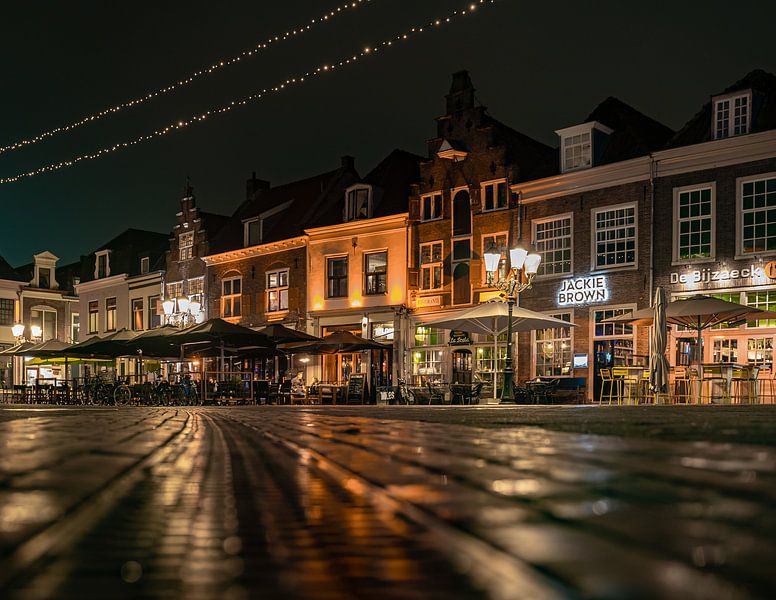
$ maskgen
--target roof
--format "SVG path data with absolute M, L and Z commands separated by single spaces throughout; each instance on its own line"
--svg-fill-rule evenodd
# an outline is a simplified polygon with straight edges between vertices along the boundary
M 520 182 L 543 178 L 557 173 L 558 167 L 558 150 L 551 147 L 509 127 L 486 113 L 483 117 L 483 126 L 492 127 L 507 147 L 507 161 L 515 165 L 512 182 Z
M 776 75 L 762 70 L 758 69 L 750 72 L 715 96 L 751 89 L 754 92 L 752 118 L 750 125 L 750 133 L 753 133 L 776 129 Z M 709 101 L 683 126 L 669 142 L 667 147 L 676 147 L 705 142 L 712 140 L 711 115 L 712 107 Z
M 23 279 L 17 271 L 0 255 L 0 280 L 23 281 Z
M 205 211 L 199 211 L 199 216 L 203 223 L 203 226 L 207 233 L 209 239 L 216 235 L 229 221 L 230 217 L 229 216 Z
M 614 130 L 609 136 L 603 154 L 599 160 L 599 164 L 606 164 L 630 159 L 646 155 L 665 146 L 674 133 L 670 128 L 646 115 L 616 97 L 608 97 L 596 107 L 584 122 L 596 121 Z
M 125 274 L 132 276 L 140 274 L 140 258 L 148 256 L 150 260 L 150 271 L 163 269 L 165 262 L 165 253 L 169 247 L 170 234 L 130 228 L 126 230 L 81 259 L 81 282 L 94 280 L 95 262 L 95 253 L 105 250 L 110 250 L 110 274 Z

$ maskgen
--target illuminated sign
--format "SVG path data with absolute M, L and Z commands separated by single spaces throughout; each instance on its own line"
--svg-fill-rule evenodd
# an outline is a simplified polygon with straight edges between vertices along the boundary
M 416 299 L 416 307 L 421 308 L 441 306 L 441 296 L 437 295 L 438 296 L 421 296 Z
M 670 284 L 687 284 L 708 283 L 718 281 L 725 281 L 754 278 L 763 278 L 772 263 L 768 263 L 765 268 L 753 264 L 749 267 L 741 269 L 730 269 L 714 270 L 710 268 L 705 268 L 684 273 L 672 272 L 670 275 Z M 776 269 L 771 269 L 776 276 Z
M 608 301 L 609 293 L 605 276 L 594 276 L 592 277 L 586 277 L 563 280 L 557 296 L 557 302 L 560 306 L 576 304 L 588 304 Z

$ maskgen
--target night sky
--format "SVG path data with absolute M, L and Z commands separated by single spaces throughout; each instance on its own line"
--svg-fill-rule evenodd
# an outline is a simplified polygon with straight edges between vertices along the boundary
M 580 123 L 603 98 L 614 95 L 673 128 L 679 128 L 714 94 L 755 68 L 776 72 L 773 31 L 776 3 L 763 1 L 699 1 L 634 3 L 622 1 L 550 2 L 502 0 L 454 24 L 425 34 L 350 67 L 170 135 L 100 159 L 0 187 L 0 253 L 14 266 L 31 260 L 31 253 L 50 249 L 66 262 L 88 253 L 128 227 L 170 231 L 187 174 L 191 177 L 201 209 L 230 214 L 244 198 L 244 183 L 253 171 L 274 185 L 338 167 L 341 154 L 353 154 L 363 175 L 395 146 L 425 155 L 425 140 L 435 135 L 434 117 L 442 113 L 452 71 L 469 69 L 480 99 L 497 119 L 548 144 L 556 145 L 554 129 Z M 50 129 L 174 81 L 212 62 L 235 55 L 271 35 L 297 26 L 342 3 L 326 0 L 191 2 L 17 2 L 4 4 L 0 28 L 3 62 L 0 102 L 0 146 Z M 7 176 L 119 142 L 259 89 L 468 4 L 459 0 L 374 0 L 369 4 L 162 99 L 20 151 L 0 155 L 0 176 Z

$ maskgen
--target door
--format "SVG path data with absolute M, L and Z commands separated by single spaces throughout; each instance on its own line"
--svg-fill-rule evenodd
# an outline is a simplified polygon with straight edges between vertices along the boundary
M 472 384 L 472 354 L 470 350 L 456 350 L 452 352 L 452 375 L 451 384 Z

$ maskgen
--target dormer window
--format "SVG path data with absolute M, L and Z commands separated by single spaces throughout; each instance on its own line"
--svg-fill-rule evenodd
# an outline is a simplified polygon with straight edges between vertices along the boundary
M 751 91 L 713 98 L 713 139 L 720 139 L 749 133 L 750 128 L 751 102 Z
M 584 169 L 595 166 L 596 149 L 596 142 L 602 145 L 605 137 L 611 134 L 612 130 L 596 121 L 555 131 L 561 137 L 560 150 L 561 154 L 560 159 L 562 172 L 566 172 Z
M 244 221 L 244 246 L 248 247 L 257 245 L 261 243 L 261 221 L 259 217 Z
M 96 253 L 95 269 L 94 278 L 99 279 L 110 276 L 109 250 L 105 250 Z
M 47 268 L 38 268 L 38 287 L 47 289 L 51 287 L 51 269 Z
M 368 186 L 359 186 L 346 189 L 346 198 L 344 216 L 345 221 L 352 221 L 362 219 L 367 219 L 371 217 L 371 188 Z
M 150 269 L 150 258 L 148 257 L 142 257 L 140 260 L 140 272 L 141 274 L 145 274 L 149 273 Z

